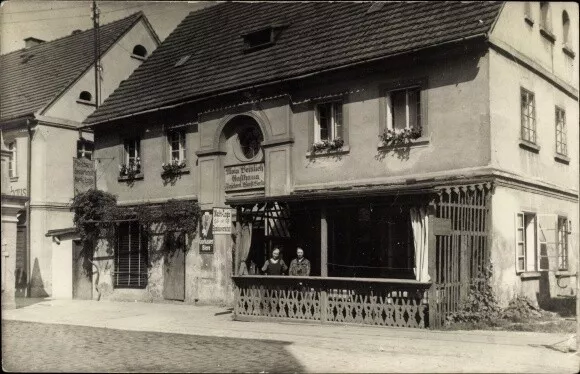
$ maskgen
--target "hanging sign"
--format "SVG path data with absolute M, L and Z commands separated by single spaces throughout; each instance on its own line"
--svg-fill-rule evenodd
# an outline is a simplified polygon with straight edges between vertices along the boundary
M 248 164 L 225 167 L 225 191 L 263 188 L 265 187 L 264 176 L 264 163 L 251 163 L 253 164 Z
M 226 208 L 213 208 L 213 235 L 220 234 L 231 234 L 232 230 L 232 209 Z
M 214 244 L 213 229 L 213 217 L 212 210 L 202 210 L 201 213 L 199 249 L 200 253 L 213 253 Z
M 79 194 L 87 191 L 90 189 L 96 189 L 96 175 L 94 166 L 94 162 L 85 158 L 73 158 L 74 193 L 75 196 Z

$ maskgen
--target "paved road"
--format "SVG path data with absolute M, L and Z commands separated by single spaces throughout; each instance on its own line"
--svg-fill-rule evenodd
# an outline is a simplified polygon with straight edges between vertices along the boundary
M 303 372 L 304 369 L 285 348 L 288 343 L 277 341 L 216 337 L 152 332 L 129 331 L 80 326 L 48 324 L 13 321 L 2 321 L 2 348 L 3 370 L 13 372 L 186 372 Z

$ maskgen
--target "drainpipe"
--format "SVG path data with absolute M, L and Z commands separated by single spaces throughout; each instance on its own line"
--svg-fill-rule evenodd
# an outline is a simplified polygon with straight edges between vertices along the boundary
M 28 201 L 26 207 L 26 256 L 27 260 L 26 263 L 27 271 L 26 275 L 27 287 L 27 296 L 31 298 L 31 240 L 30 242 L 31 234 L 30 224 L 31 218 L 31 186 L 32 144 L 32 140 L 33 132 L 31 122 L 28 118 L 26 122 L 28 133 L 27 161 L 27 189 Z

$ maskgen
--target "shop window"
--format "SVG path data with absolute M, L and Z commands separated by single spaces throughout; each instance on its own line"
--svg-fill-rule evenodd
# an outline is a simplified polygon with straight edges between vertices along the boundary
M 133 55 L 138 56 L 144 58 L 147 56 L 147 51 L 145 47 L 141 45 L 136 45 L 133 49 Z
M 401 131 L 407 129 L 421 129 L 421 91 L 420 87 L 412 87 L 399 90 L 389 91 L 386 95 L 386 125 L 388 130 Z
M 556 153 L 563 155 L 567 155 L 567 145 L 566 122 L 566 115 L 564 109 L 556 107 L 555 115 L 556 127 Z
M 329 102 L 325 103 L 317 104 L 315 110 L 315 142 L 330 141 L 343 138 L 343 107 L 342 102 Z
M 8 150 L 11 152 L 8 165 L 9 173 L 9 177 L 11 178 L 15 178 L 18 176 L 17 171 L 17 144 L 15 139 L 14 141 L 9 143 L 8 146 Z
M 186 135 L 184 130 L 172 130 L 167 133 L 168 149 L 168 158 L 169 162 L 180 163 L 186 163 Z
M 565 217 L 558 217 L 557 236 L 558 260 L 558 270 L 568 270 L 568 236 L 570 232 L 570 225 L 569 220 Z
M 85 158 L 89 160 L 92 160 L 92 156 L 94 151 L 94 143 L 90 141 L 83 139 L 77 141 L 77 158 Z
M 523 140 L 536 144 L 536 120 L 535 101 L 535 97 L 533 93 L 527 90 L 522 88 L 521 91 L 521 136 Z
M 148 243 L 146 234 L 142 227 L 136 222 L 126 222 L 119 225 L 117 229 L 117 247 L 115 253 L 115 259 L 114 284 L 115 288 L 144 288 L 147 286 L 148 264 Z
M 131 173 L 141 173 L 140 143 L 140 138 L 134 138 L 132 139 L 126 139 L 124 142 L 124 150 L 123 163 L 120 167 L 120 173 L 123 177 L 123 175 L 127 175 Z

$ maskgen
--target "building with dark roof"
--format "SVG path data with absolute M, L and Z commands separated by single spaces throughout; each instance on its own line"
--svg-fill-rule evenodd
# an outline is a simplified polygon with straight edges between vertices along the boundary
M 578 123 L 578 6 L 566 3 L 436 2 L 254 3 L 227 2 L 190 14 L 146 61 L 84 122 L 94 132 L 97 157 L 116 161 L 97 164 L 98 188 L 116 194 L 121 206 L 160 204 L 172 199 L 196 202 L 203 211 L 199 235 L 182 244 L 185 254 L 161 262 L 149 260 L 163 243 L 157 240 L 143 241 L 139 222 L 123 223 L 118 232 L 124 247 L 108 260 L 100 279 L 110 286 L 106 298 L 179 299 L 187 302 L 232 303 L 237 319 L 278 318 L 416 327 L 439 326 L 468 295 L 470 284 L 485 279 L 486 269 L 493 263 L 492 285 L 502 305 L 519 293 L 546 307 L 575 296 L 578 234 L 571 229 L 578 220 L 578 160 L 577 127 L 565 125 Z M 276 262 L 267 263 L 274 248 L 280 248 L 283 261 L 289 264 L 299 246 L 312 265 L 309 278 L 262 276 L 260 269 L 272 275 L 280 269 Z
M 73 174 L 73 169 L 80 165 L 92 172 L 93 132 L 81 129 L 81 124 L 114 89 L 148 58 L 161 41 L 143 14 L 139 12 L 125 18 L 101 26 L 99 30 L 99 54 L 100 78 L 96 86 L 95 69 L 94 30 L 74 31 L 70 35 L 51 41 L 30 37 L 25 39 L 25 48 L 0 56 L 0 129 L 12 155 L 9 164 L 10 183 L 5 194 L 29 196 L 29 204 L 19 217 L 16 279 L 18 296 L 38 297 L 49 296 L 69 298 L 73 296 L 71 267 L 72 251 L 70 244 L 54 247 L 59 250 L 54 252 L 50 238 L 45 237 L 46 231 L 72 226 L 72 214 L 69 210 L 71 200 L 79 190 L 89 188 L 91 178 L 83 185 Z

